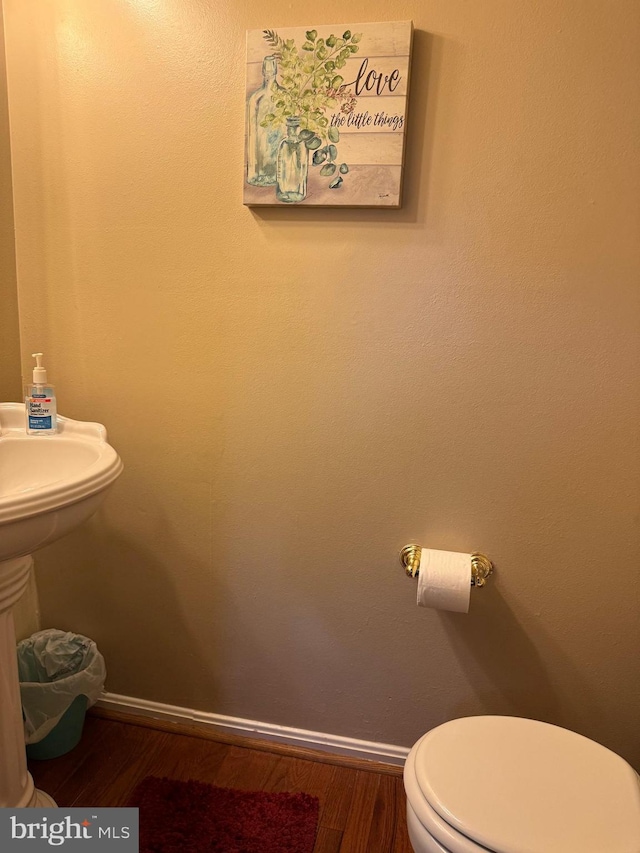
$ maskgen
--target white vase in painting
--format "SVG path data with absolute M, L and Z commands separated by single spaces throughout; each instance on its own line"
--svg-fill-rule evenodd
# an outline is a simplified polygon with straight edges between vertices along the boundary
M 296 203 L 305 199 L 307 191 L 308 153 L 306 145 L 299 137 L 300 117 L 288 117 L 287 122 L 287 135 L 281 142 L 278 150 L 277 165 L 277 179 L 276 196 L 278 201 L 286 203 Z
M 247 98 L 247 183 L 257 186 L 272 186 L 276 184 L 277 157 L 278 147 L 283 135 L 279 128 L 266 128 L 262 125 L 267 115 L 272 111 L 273 95 L 280 87 L 276 81 L 277 65 L 275 56 L 265 56 L 262 64 L 263 84 Z

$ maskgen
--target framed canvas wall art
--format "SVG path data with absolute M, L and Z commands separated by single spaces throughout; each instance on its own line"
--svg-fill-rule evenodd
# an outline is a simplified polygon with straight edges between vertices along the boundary
M 400 207 L 405 146 L 412 32 L 411 21 L 254 30 L 247 33 L 246 110 L 244 188 L 244 204 L 256 206 Z

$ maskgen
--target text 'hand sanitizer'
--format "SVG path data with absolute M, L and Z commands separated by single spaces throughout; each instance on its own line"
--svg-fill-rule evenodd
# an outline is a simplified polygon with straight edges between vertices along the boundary
M 36 366 L 33 370 L 33 382 L 25 388 L 26 420 L 26 430 L 28 435 L 51 435 L 57 433 L 57 421 L 56 400 L 53 386 L 47 383 L 47 371 L 42 365 L 43 353 L 35 353 L 31 355 L 36 359 Z

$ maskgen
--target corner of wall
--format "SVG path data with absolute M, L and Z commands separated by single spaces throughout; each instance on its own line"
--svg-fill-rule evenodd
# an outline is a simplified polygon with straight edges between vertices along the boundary
M 4 23 L 0 4 L 0 300 L 2 307 L 0 314 L 0 400 L 21 399 L 21 378 L 19 328 L 15 248 L 10 138 L 8 111 L 4 32 Z

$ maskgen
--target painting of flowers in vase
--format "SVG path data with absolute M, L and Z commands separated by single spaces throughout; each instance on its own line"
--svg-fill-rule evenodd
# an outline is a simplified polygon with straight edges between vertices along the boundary
M 411 21 L 252 30 L 247 32 L 247 51 L 244 204 L 254 206 L 401 207 L 412 33 Z

